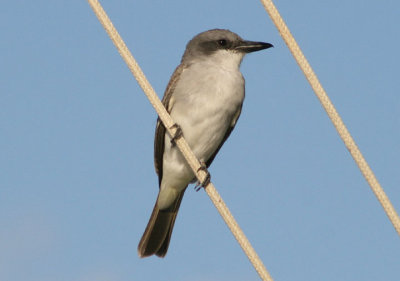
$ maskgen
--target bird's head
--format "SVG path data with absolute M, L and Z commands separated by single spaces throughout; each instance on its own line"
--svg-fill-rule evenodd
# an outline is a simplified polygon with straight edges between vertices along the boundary
M 191 63 L 197 60 L 201 60 L 210 59 L 220 63 L 231 62 L 239 66 L 245 54 L 273 47 L 273 45 L 269 43 L 249 41 L 243 39 L 235 33 L 224 29 L 213 29 L 201 33 L 197 35 L 187 44 L 185 52 L 182 59 L 182 63 Z

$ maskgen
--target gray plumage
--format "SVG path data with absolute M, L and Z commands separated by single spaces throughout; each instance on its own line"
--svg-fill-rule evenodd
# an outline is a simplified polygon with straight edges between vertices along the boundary
M 176 69 L 167 86 L 162 102 L 173 119 L 180 127 L 186 140 L 198 159 L 209 166 L 235 126 L 240 115 L 245 92 L 244 87 L 244 80 L 239 68 L 243 57 L 247 53 L 273 47 L 269 43 L 245 41 L 236 34 L 228 30 L 216 29 L 198 34 L 188 43 L 180 64 Z M 167 252 L 175 220 L 187 185 L 195 180 L 193 173 L 177 147 L 173 145 L 162 122 L 158 119 L 156 127 L 154 147 L 155 169 L 159 178 L 159 193 L 149 221 L 138 247 L 138 253 L 140 257 L 146 257 L 154 254 L 163 258 Z

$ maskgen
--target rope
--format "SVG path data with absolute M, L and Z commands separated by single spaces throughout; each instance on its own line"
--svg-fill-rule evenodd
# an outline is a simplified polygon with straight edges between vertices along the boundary
M 261 0 L 262 3 L 281 35 L 314 91 L 335 127 L 354 160 L 376 196 L 393 225 L 398 234 L 400 235 L 400 219 L 389 199 L 380 185 L 374 174 L 366 161 L 333 105 L 319 81 L 316 75 L 306 59 L 291 33 L 272 1 L 273 0 Z
M 168 132 L 171 136 L 175 135 L 176 128 L 173 126 L 174 122 L 162 104 L 157 95 L 152 87 L 115 28 L 98 1 L 96 0 L 88 0 L 88 1 L 96 15 L 111 39 L 140 86 L 157 112 Z M 273 280 L 255 251 L 237 223 L 212 183 L 209 183 L 205 189 L 218 211 L 233 234 L 250 261 L 263 281 L 269 281 Z M 201 165 L 199 161 L 193 153 L 185 140 L 182 136 L 175 141 L 177 145 L 186 159 L 200 183 L 206 178 L 207 172 L 201 169 Z

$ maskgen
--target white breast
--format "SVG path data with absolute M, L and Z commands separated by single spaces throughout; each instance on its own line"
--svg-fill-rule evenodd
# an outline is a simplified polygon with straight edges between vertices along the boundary
M 244 98 L 244 80 L 239 68 L 241 57 L 235 57 L 233 61 L 229 61 L 224 64 L 217 63 L 220 57 L 213 60 L 207 60 L 191 64 L 188 68 L 184 69 L 174 91 L 171 102 L 171 115 L 174 120 L 182 129 L 184 137 L 195 154 L 200 160 L 205 162 L 216 150 L 219 146 L 227 130 L 231 126 L 233 118 L 237 115 Z M 163 167 L 163 181 L 162 185 L 172 186 L 176 189 L 183 189 L 193 177 L 193 173 L 177 148 L 171 146 L 170 139 L 166 134 Z
M 215 150 L 219 145 L 219 140 L 222 140 L 228 127 L 231 125 L 232 119 L 243 102 L 244 96 L 244 80 L 238 68 L 234 70 L 215 66 L 214 64 L 206 62 L 196 64 L 183 71 L 182 76 L 175 90 L 174 97 L 175 102 L 172 108 L 171 113 L 174 119 L 181 127 L 184 133 L 185 138 L 197 156 L 205 161 Z

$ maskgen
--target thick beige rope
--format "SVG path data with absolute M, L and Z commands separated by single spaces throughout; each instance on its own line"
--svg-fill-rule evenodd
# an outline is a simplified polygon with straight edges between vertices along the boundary
M 389 199 L 380 185 L 375 176 L 353 139 L 336 110 L 319 81 L 316 75 L 306 59 L 294 38 L 271 0 L 261 0 L 261 1 L 291 52 L 310 84 L 321 103 L 353 158 L 381 204 L 398 234 L 400 235 L 400 219 Z
M 176 130 L 173 126 L 174 122 L 164 107 L 150 84 L 144 75 L 142 71 L 113 25 L 98 1 L 96 0 L 88 0 L 96 15 L 108 34 L 139 84 L 155 109 L 168 131 L 169 135 L 174 135 Z M 273 280 L 248 240 L 233 217 L 229 210 L 211 182 L 204 188 L 211 199 L 243 250 L 258 273 L 262 280 L 271 281 Z M 177 139 L 176 143 L 179 148 L 191 167 L 199 181 L 203 182 L 206 176 L 206 172 L 200 169 L 201 165 L 189 147 L 183 137 Z

